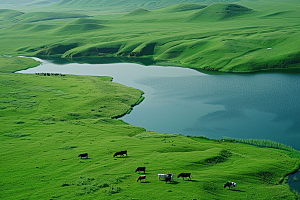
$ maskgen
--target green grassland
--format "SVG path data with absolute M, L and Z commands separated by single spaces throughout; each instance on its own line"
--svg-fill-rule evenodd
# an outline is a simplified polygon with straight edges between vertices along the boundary
M 214 3 L 217 1 L 205 1 L 201 4 L 196 4 L 192 1 L 178 1 L 177 5 L 168 4 L 163 0 L 164 5 L 153 4 L 152 7 L 141 1 L 133 5 L 140 7 L 125 13 L 120 7 L 125 8 L 124 4 L 103 3 L 104 8 L 110 8 L 115 5 L 114 9 L 120 11 L 114 15 L 96 9 L 99 1 L 77 1 L 61 1 L 46 8 L 55 8 L 60 12 L 38 12 L 22 13 L 11 10 L 0 10 L 0 19 L 6 19 L 10 15 L 10 20 L 0 21 L 0 54 L 35 56 L 55 55 L 71 59 L 77 57 L 87 57 L 112 56 L 119 57 L 152 58 L 159 65 L 172 65 L 210 71 L 239 72 L 249 72 L 266 70 L 300 68 L 300 37 L 299 33 L 300 27 L 299 0 L 268 0 L 256 1 L 243 0 L 233 3 Z M 86 10 L 76 14 L 68 12 L 66 7 L 81 8 Z
M 133 126 L 116 119 L 131 110 L 134 106 L 142 101 L 142 91 L 111 82 L 111 77 L 94 77 L 53 74 L 48 76 L 31 74 L 13 74 L 13 72 L 38 65 L 39 62 L 26 58 L 0 56 L 0 106 L 1 176 L 0 199 L 299 199 L 284 182 L 286 176 L 300 169 L 300 152 L 279 145 L 274 148 L 261 148 L 262 144 L 257 141 L 244 141 L 252 146 L 228 140 L 221 141 L 152 132 L 139 127 Z M 299 68 L 300 43 L 299 30 L 299 2 L 295 0 L 249 1 L 241 1 L 237 4 L 230 3 L 226 4 L 207 1 L 197 5 L 192 1 L 178 1 L 179 5 L 154 5 L 143 4 L 126 13 L 120 8 L 125 6 L 114 7 L 120 14 L 110 15 L 100 10 L 90 1 L 88 8 L 83 9 L 86 2 L 82 0 L 74 7 L 65 0 L 65 5 L 54 4 L 47 12 L 30 12 L 0 9 L 0 54 L 9 55 L 38 56 L 52 55 L 68 58 L 113 56 L 123 58 L 152 58 L 160 65 L 175 65 L 190 68 L 231 72 L 243 72 L 276 69 Z M 167 184 L 156 179 L 158 173 L 171 173 L 175 175 L 174 182 Z M 135 182 L 139 174 L 133 171 L 140 166 L 146 166 L 146 183 Z M 192 181 L 175 178 L 180 172 L 192 172 Z M 237 191 L 222 188 L 227 181 L 237 182 Z M 128 150 L 128 157 L 112 158 L 115 151 Z M 89 159 L 79 159 L 78 154 L 89 152 Z M 81 13 L 66 12 L 82 9 Z M 272 142 L 266 146 L 274 147 Z
M 140 102 L 142 91 L 111 82 L 111 77 L 95 77 L 68 75 L 63 76 L 59 75 L 14 74 L 10 72 L 27 68 L 38 64 L 27 58 L 10 58 L 0 58 L 0 106 L 1 176 L 0 199 L 11 199 L 295 199 L 299 199 L 284 183 L 284 177 L 288 174 L 296 171 L 300 168 L 299 152 L 291 149 L 282 150 L 278 149 L 264 148 L 223 140 L 219 142 L 202 137 L 186 137 L 148 131 L 140 127 L 130 125 L 114 118 L 125 113 L 135 105 Z M 146 182 L 136 182 L 138 174 L 133 171 L 140 166 L 146 166 Z M 174 181 L 167 184 L 163 181 L 158 181 L 157 173 L 174 173 Z M 224 189 L 223 185 L 228 181 L 233 181 L 237 183 L 237 191 Z M 128 157 L 112 158 L 116 151 L 128 149 Z M 192 181 L 175 177 L 182 172 L 192 172 Z M 14 63 L 18 59 L 20 63 L 17 68 L 13 67 L 8 70 L 7 63 Z M 89 153 L 89 159 L 80 159 L 77 154 Z
M 0 72 L 3 73 L 12 73 L 16 71 L 23 70 L 30 68 L 35 67 L 41 63 L 35 60 L 22 57 L 14 57 L 0 56 Z

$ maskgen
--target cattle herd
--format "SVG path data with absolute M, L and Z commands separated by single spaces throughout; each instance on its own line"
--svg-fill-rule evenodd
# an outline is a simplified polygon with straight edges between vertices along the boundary
M 172 182 L 173 180 L 173 174 L 158 174 L 158 180 L 164 179 L 166 183 L 168 182 Z M 178 178 L 182 177 L 184 181 L 184 178 L 188 178 L 188 180 L 191 180 L 191 173 L 181 173 L 176 177 Z M 127 157 L 127 150 L 121 150 L 123 151 L 119 151 L 114 154 L 113 157 L 122 156 L 122 158 L 125 154 Z M 230 189 L 231 186 L 235 187 L 235 191 L 236 189 L 236 183 L 232 182 L 228 182 L 222 186 L 225 188 L 227 187 Z M 146 181 L 146 175 L 142 175 L 140 175 L 137 179 L 136 181 L 138 182 L 139 181 L 144 180 L 145 183 Z M 140 173 L 142 170 L 145 174 L 146 168 L 146 167 L 139 167 L 134 171 Z M 84 154 L 79 154 L 78 157 L 85 157 L 87 160 L 88 158 L 88 153 L 82 153 Z

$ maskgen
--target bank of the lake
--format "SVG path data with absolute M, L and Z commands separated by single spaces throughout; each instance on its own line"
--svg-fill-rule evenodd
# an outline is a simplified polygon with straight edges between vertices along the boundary
M 101 76 L 111 76 L 115 82 L 144 91 L 145 100 L 129 114 L 121 118 L 124 122 L 157 132 L 174 133 L 185 135 L 205 136 L 209 138 L 241 138 L 266 139 L 285 144 L 299 150 L 300 130 L 300 102 L 300 72 L 277 72 L 246 74 L 206 74 L 192 69 L 175 67 L 145 66 L 133 63 L 115 63 L 114 59 L 107 65 L 107 59 L 98 61 L 98 65 L 96 59 L 90 64 L 82 61 L 81 65 L 64 59 L 56 60 L 43 60 L 43 64 L 37 68 L 24 71 L 21 73 L 50 72 L 56 72 L 70 74 Z
M 300 159 L 290 155 L 289 151 L 257 147 L 225 140 L 220 142 L 199 137 L 194 138 L 173 134 L 160 133 L 148 131 L 140 127 L 134 126 L 112 118 L 117 115 L 125 112 L 139 100 L 142 91 L 111 82 L 111 77 L 66 75 L 62 76 L 56 73 L 47 75 L 0 73 L 1 94 L 0 98 L 1 148 L 1 168 L 2 175 L 0 193 L 0 199 L 150 199 L 255 199 L 259 198 L 268 199 L 280 198 L 285 199 L 296 199 L 296 195 L 280 182 L 285 176 L 299 169 Z M 134 172 L 138 166 L 145 166 L 147 179 L 141 183 L 136 181 L 139 174 Z M 174 181 L 167 184 L 163 181 L 157 181 L 157 174 L 170 173 L 174 174 Z M 192 172 L 192 181 L 176 178 L 180 172 Z M 233 181 L 237 183 L 237 191 L 222 187 L 228 181 Z M 129 156 L 113 158 L 113 154 L 117 151 L 126 149 Z M 82 153 L 88 153 L 88 160 L 77 156 Z

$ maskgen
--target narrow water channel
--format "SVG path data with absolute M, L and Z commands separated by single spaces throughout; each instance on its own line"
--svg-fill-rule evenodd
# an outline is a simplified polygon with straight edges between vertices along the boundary
M 291 189 L 291 190 L 295 190 L 296 192 L 300 193 L 300 171 L 297 172 L 293 174 L 288 177 L 287 183 Z
M 191 69 L 175 67 L 147 66 L 131 63 L 113 63 L 118 61 L 113 61 L 108 64 L 84 63 L 72 63 L 68 60 L 42 60 L 43 64 L 35 68 L 21 71 L 18 73 L 32 73 L 43 72 L 98 76 L 112 76 L 114 82 L 145 91 L 145 100 L 129 114 L 121 118 L 124 122 L 158 132 L 173 133 L 188 135 L 205 136 L 209 138 L 242 138 L 265 139 L 271 140 L 291 146 L 300 151 L 300 73 L 275 73 L 227 74 L 206 74 Z

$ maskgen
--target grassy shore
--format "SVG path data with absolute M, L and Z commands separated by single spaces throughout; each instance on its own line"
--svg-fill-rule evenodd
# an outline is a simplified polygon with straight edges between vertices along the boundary
M 173 65 L 211 71 L 238 72 L 247 72 L 271 70 L 300 68 L 299 10 L 300 4 L 298 0 L 289 0 L 255 1 L 241 0 L 238 4 L 226 3 L 201 4 L 178 4 L 167 8 L 151 7 L 152 9 L 139 8 L 126 13 L 119 6 L 120 12 L 114 15 L 92 10 L 92 2 L 89 1 L 90 14 L 64 12 L 64 8 L 69 9 L 72 5 L 77 8 L 83 1 L 65 5 L 55 4 L 50 8 L 57 8 L 60 12 L 36 12 L 24 13 L 14 10 L 0 10 L 0 44 L 0 54 L 26 55 L 31 56 L 54 55 L 71 59 L 77 57 L 101 57 L 105 56 L 143 58 L 151 58 L 157 62 L 166 65 Z
M 1 130 L 0 134 L 1 148 L 1 184 L 0 199 L 7 199 L 274 199 L 278 198 L 287 199 L 297 199 L 294 193 L 285 185 L 280 184 L 286 175 L 300 169 L 299 151 L 263 148 L 224 140 L 220 141 L 197 137 L 186 137 L 164 133 L 149 132 L 142 128 L 130 125 L 113 118 L 126 112 L 139 101 L 142 91 L 120 85 L 112 82 L 110 77 L 92 77 L 68 75 L 52 75 L 48 76 L 31 74 L 16 74 L 8 73 L 6 66 L 5 73 L 0 73 L 1 94 L 0 103 L 0 116 Z M 166 184 L 162 181 L 158 181 L 157 176 L 161 173 L 174 173 L 174 182 Z M 134 172 L 136 168 L 142 166 L 146 167 L 146 182 L 135 182 L 139 174 Z M 237 183 L 237 191 L 224 189 L 223 185 L 228 181 L 233 181 Z M 192 180 L 183 180 L 175 177 L 182 172 L 192 172 Z M 128 150 L 128 157 L 113 158 L 113 154 L 120 150 Z M 9 58 L 23 61 L 23 65 L 19 65 L 19 69 L 27 68 L 31 59 L 17 58 Z M 77 157 L 82 153 L 89 153 L 89 159 Z M 12 67 L 11 72 L 17 69 Z M 2 63 L 0 69 L 4 69 Z

